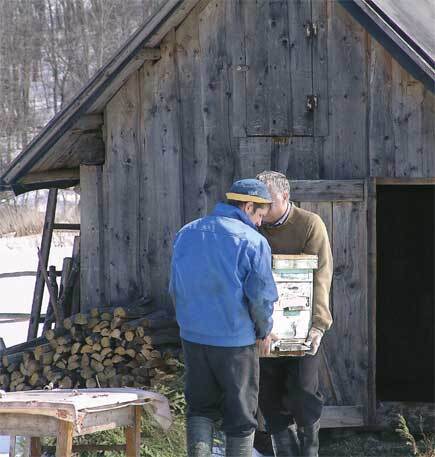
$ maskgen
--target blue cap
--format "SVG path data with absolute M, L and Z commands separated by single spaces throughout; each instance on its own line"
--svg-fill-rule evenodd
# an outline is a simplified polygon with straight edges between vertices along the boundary
M 243 179 L 237 181 L 233 183 L 228 193 L 226 193 L 226 199 L 231 200 L 246 202 L 263 203 L 272 203 L 272 199 L 270 194 L 265 184 L 257 179 Z

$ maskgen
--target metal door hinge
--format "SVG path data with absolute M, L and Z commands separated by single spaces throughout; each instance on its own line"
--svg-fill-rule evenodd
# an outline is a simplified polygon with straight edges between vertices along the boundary
M 306 107 L 307 111 L 312 112 L 317 108 L 318 104 L 318 97 L 315 95 L 308 95 L 306 101 Z
M 316 37 L 318 32 L 318 28 L 317 24 L 309 21 L 305 24 L 305 29 L 306 37 L 308 38 L 312 38 Z

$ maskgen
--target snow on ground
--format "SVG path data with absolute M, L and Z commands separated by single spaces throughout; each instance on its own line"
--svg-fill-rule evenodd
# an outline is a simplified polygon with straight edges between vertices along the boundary
M 28 271 L 36 271 L 38 262 L 37 249 L 40 245 L 41 235 L 31 235 L 23 237 L 6 237 L 0 238 L 0 273 L 6 273 Z M 0 278 L 0 313 L 30 313 L 36 276 L 25 276 L 16 278 Z M 64 257 L 70 257 L 72 253 L 72 248 L 75 232 L 54 232 L 49 261 L 49 265 L 55 265 L 57 269 L 61 270 Z M 6 346 L 10 346 L 25 341 L 28 327 L 28 322 L 10 323 L 2 324 L 0 319 L 0 336 L 4 339 Z M 46 310 L 48 299 L 48 292 L 45 290 L 42 310 L 43 314 Z
M 0 457 L 7 457 L 9 454 L 9 437 L 4 436 L 0 436 Z

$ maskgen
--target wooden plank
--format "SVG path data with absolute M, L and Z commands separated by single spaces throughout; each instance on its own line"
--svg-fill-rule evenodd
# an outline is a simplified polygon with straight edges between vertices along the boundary
M 144 66 L 140 75 L 140 88 L 141 112 L 139 133 L 141 146 L 140 183 L 137 191 L 140 195 L 139 206 L 140 234 L 139 245 L 141 282 L 143 286 L 143 295 L 151 295 L 161 306 L 168 305 L 170 301 L 167 292 L 173 238 L 182 225 L 183 218 L 182 207 L 183 203 L 182 184 L 181 143 L 176 81 L 174 77 L 175 71 L 175 35 L 171 34 L 162 45 L 162 59 L 153 66 Z
M 305 137 L 292 137 L 282 141 L 275 141 L 274 156 L 275 170 L 282 172 L 292 179 L 307 180 L 305 179 L 316 180 L 320 179 L 320 166 L 322 155 L 323 142 L 321 138 Z
M 330 428 L 353 427 L 360 427 L 364 425 L 363 409 L 365 408 L 361 405 L 359 406 L 325 406 L 323 409 L 321 419 L 321 428 Z
M 397 185 L 404 186 L 408 185 L 412 186 L 425 185 L 435 185 L 435 177 L 429 178 L 409 178 L 405 177 L 401 178 L 380 178 L 376 177 L 376 185 Z
M 368 117 L 369 115 L 369 150 L 370 172 L 370 176 L 377 176 L 386 177 L 395 175 L 395 152 L 393 126 L 392 99 L 392 57 L 376 40 L 369 38 L 370 53 L 369 62 L 369 78 L 370 82 L 369 89 L 369 95 L 370 99 Z
M 81 165 L 80 170 L 81 200 L 80 207 L 81 232 L 80 269 L 80 283 L 81 281 L 80 294 L 81 309 L 84 313 L 94 307 L 100 306 L 105 302 L 104 285 L 103 210 L 103 199 L 102 166 L 87 166 Z
M 4 351 L 6 348 L 6 346 L 2 337 L 0 337 L 0 352 Z
M 134 409 L 134 425 L 130 427 L 126 427 L 125 431 L 126 445 L 126 457 L 140 457 L 141 435 L 141 425 L 142 407 L 137 405 Z
M 424 176 L 423 165 L 423 158 L 422 129 L 423 117 L 422 108 L 424 92 L 423 85 L 409 75 L 397 62 L 393 61 L 392 64 L 393 69 L 392 90 L 392 101 L 393 129 L 395 153 L 395 176 L 400 177 L 419 177 Z
M 368 317 L 368 418 L 368 423 L 373 425 L 376 421 L 376 335 L 377 329 L 376 322 L 377 312 L 376 314 L 377 304 L 376 300 L 377 294 L 377 250 L 376 201 L 376 179 L 369 179 L 367 187 L 367 276 L 367 295 Z
M 341 395 L 343 405 L 367 405 L 367 380 L 368 358 L 367 334 L 366 263 L 367 250 L 366 231 L 366 217 L 365 204 L 358 202 L 333 202 L 333 242 L 334 276 L 333 298 L 334 310 L 334 323 L 324 342 L 324 349 L 327 354 L 340 354 L 331 361 L 331 367 Z
M 101 431 L 113 429 L 119 427 L 128 427 L 133 426 L 135 418 L 134 412 L 135 407 L 130 405 L 125 407 L 87 413 L 84 416 L 81 424 L 78 428 L 75 435 L 94 433 Z
M 331 9 L 328 18 L 328 58 L 329 80 L 329 111 L 330 115 L 329 134 L 325 139 L 321 168 L 323 170 L 322 179 L 342 179 L 365 178 L 367 170 L 367 155 L 368 151 L 367 138 L 367 63 L 366 32 L 343 8 L 338 2 L 332 1 L 330 5 Z
M 56 451 L 56 457 L 71 457 L 72 453 L 72 447 L 73 427 L 73 423 L 64 421 L 59 421 L 57 436 Z
M 47 267 L 52 237 L 52 228 L 54 224 L 57 200 L 57 189 L 50 189 L 48 197 L 43 231 L 41 243 L 41 259 L 38 265 L 38 268 L 32 304 L 31 313 L 28 330 L 27 341 L 37 337 L 39 323 L 44 289 L 44 280 L 43 271 L 47 272 Z
M 327 0 L 311 0 L 312 10 L 312 21 L 317 27 L 317 37 L 313 41 L 312 47 L 313 65 L 313 92 L 317 97 L 318 101 L 318 105 L 313 114 L 313 129 L 315 137 L 321 137 L 329 135 L 329 102 L 328 83 L 329 79 L 328 70 L 328 25 L 329 3 Z
M 236 179 L 253 178 L 259 173 L 265 170 L 271 170 L 272 138 L 262 137 L 257 137 L 255 138 L 251 137 L 249 138 L 240 138 L 239 143 L 239 148 L 237 158 L 237 163 L 236 170 L 237 168 Z
M 313 117 L 313 113 L 306 110 L 306 102 L 307 96 L 313 94 L 313 75 L 312 54 L 313 38 L 307 38 L 305 29 L 306 25 L 312 21 L 312 0 L 297 0 L 288 2 L 289 32 L 291 54 L 286 58 L 290 58 L 291 86 L 292 133 L 294 135 L 304 135 L 309 136 L 314 134 Z M 319 0 L 314 0 L 314 4 Z
M 30 457 L 41 457 L 42 453 L 41 445 L 41 441 L 39 437 L 31 437 L 30 440 Z
M 318 181 L 312 180 L 290 180 L 291 195 L 291 199 L 295 201 L 313 202 L 328 201 L 362 201 L 364 198 L 364 180 L 338 180 L 334 181 L 322 180 Z
M 139 198 L 138 190 L 139 186 L 140 149 L 138 136 L 140 103 L 139 92 L 139 76 L 137 72 L 132 75 L 128 81 L 108 104 L 106 108 L 107 150 L 106 164 L 103 170 L 103 185 L 105 196 L 103 215 L 105 222 L 104 255 L 106 270 L 105 296 L 109 303 L 116 303 L 120 301 L 133 300 L 142 295 L 142 288 L 139 271 L 138 253 L 139 239 L 139 222 L 138 218 Z
M 180 128 L 182 149 L 183 187 L 183 202 L 184 224 L 205 215 L 207 210 L 207 198 L 204 186 L 206 180 L 207 166 L 207 148 L 205 136 L 202 109 L 200 59 L 199 24 L 197 8 L 189 15 L 176 31 L 176 54 L 178 89 L 180 104 Z M 203 3 L 197 6 L 204 8 Z
M 201 57 L 200 61 L 201 69 L 202 105 L 205 138 L 206 137 L 207 176 L 204 186 L 207 198 L 207 210 L 211 209 L 218 201 L 223 199 L 233 181 L 234 171 L 234 155 L 229 122 L 229 111 L 231 107 L 230 100 L 227 94 L 229 87 L 229 77 L 227 57 L 227 45 L 225 37 L 225 2 L 210 2 L 200 15 L 199 28 L 199 34 L 201 50 Z
M 20 181 L 21 184 L 26 185 L 33 183 L 39 182 L 40 183 L 44 182 L 67 181 L 75 181 L 79 179 L 79 169 L 74 169 L 69 168 L 67 169 L 61 169 L 51 170 L 39 172 L 29 173 L 24 177 Z
M 434 152 L 435 144 L 435 94 L 427 90 L 424 93 L 422 109 L 423 113 L 422 125 L 423 169 L 423 176 L 428 177 L 435 177 L 435 156 Z
M 272 135 L 285 136 L 290 134 L 290 115 L 289 110 L 291 93 L 290 82 L 289 33 L 287 1 L 258 0 L 254 2 L 246 2 L 246 11 L 245 22 L 246 64 L 248 68 L 246 82 L 247 122 L 247 132 L 249 136 L 261 135 Z
M 56 418 L 33 414 L 32 415 L 19 413 L 0 413 L 0 435 L 17 435 L 17 433 L 24 435 L 37 437 L 38 436 L 56 436 L 58 428 L 58 421 Z
M 246 137 L 247 132 L 246 123 L 247 119 L 246 102 L 246 74 L 248 70 L 246 62 L 245 31 L 245 12 L 246 0 L 230 0 L 224 2 L 226 13 L 226 39 L 228 50 L 229 64 L 231 91 L 231 100 L 232 108 L 230 111 L 230 123 L 232 131 L 232 136 L 237 138 L 242 137 Z

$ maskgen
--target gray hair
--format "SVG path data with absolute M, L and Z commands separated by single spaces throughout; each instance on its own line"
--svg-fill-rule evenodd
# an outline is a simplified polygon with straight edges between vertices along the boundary
M 287 178 L 284 174 L 274 171 L 267 170 L 257 174 L 256 178 L 265 184 L 277 193 L 281 193 L 287 192 L 290 196 L 290 186 L 289 182 Z

